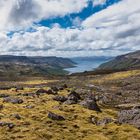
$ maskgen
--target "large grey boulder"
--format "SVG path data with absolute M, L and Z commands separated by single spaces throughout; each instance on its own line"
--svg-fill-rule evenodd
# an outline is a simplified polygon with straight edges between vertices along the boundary
M 81 105 L 86 108 L 92 110 L 94 110 L 98 112 L 101 112 L 101 110 L 97 104 L 95 100 L 93 100 L 88 98 L 86 99 L 81 102 L 80 101 L 80 105 Z
M 140 128 L 140 109 L 135 108 L 137 109 L 135 109 L 134 107 L 133 109 L 127 110 L 123 110 L 118 113 L 118 117 L 117 122 L 120 124 L 129 124 L 133 125 L 138 128 Z

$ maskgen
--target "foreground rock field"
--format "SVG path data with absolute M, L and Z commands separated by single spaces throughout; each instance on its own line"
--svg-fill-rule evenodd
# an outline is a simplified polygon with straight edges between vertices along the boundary
M 120 72 L 111 74 L 103 75 L 74 76 L 61 77 L 56 79 L 50 80 L 34 80 L 18 82 L 1 82 L 0 85 L 0 140 L 64 140 L 133 140 L 140 140 L 140 70 L 134 70 L 132 71 Z

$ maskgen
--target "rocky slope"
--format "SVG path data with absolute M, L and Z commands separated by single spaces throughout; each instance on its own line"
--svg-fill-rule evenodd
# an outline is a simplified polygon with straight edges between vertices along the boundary
M 99 66 L 98 70 L 99 69 L 106 70 L 125 70 L 132 69 L 136 69 L 140 68 L 140 51 L 136 51 L 136 52 L 131 53 L 119 56 L 112 60 Z

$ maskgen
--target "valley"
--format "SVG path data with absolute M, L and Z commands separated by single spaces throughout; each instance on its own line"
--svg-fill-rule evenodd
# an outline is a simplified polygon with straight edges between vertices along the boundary
M 1 77 L 0 88 L 0 140 L 51 140 L 76 140 L 74 139 L 83 140 L 134 140 L 140 140 L 140 69 L 137 67 L 130 69 L 117 70 L 111 69 L 99 69 L 100 67 L 95 70 L 81 73 L 75 73 L 70 75 L 66 74 L 61 75 L 57 74 L 48 73 L 45 75 L 40 74 L 36 76 L 29 72 L 27 75 L 18 75 L 14 72 L 15 78 L 9 75 L 7 79 L 4 75 Z M 12 64 L 20 65 L 24 63 L 23 71 L 28 67 L 29 69 L 29 60 L 21 59 L 19 62 L 19 57 L 9 62 L 1 60 L 1 64 L 10 64 L 10 70 L 6 65 L 4 73 L 13 70 L 17 72 L 18 68 L 12 69 L 13 65 Z M 51 58 L 51 66 L 55 63 L 62 67 L 66 67 L 76 63 L 68 59 L 63 59 Z M 44 66 L 48 60 L 38 60 L 30 62 L 30 66 L 38 65 L 39 64 Z M 127 57 L 132 54 L 133 53 L 127 55 Z M 1 71 L 4 70 L 2 66 Z M 106 64 L 110 63 L 110 61 Z

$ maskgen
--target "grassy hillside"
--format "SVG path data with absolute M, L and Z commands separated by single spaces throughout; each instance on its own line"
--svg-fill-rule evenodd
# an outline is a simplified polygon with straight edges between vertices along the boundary
M 98 70 L 99 69 L 108 70 L 108 69 L 113 70 L 123 70 L 132 69 L 136 69 L 140 68 L 140 51 L 135 51 L 137 52 L 130 53 L 125 55 L 119 56 L 112 60 L 99 66 Z
M 36 76 L 42 76 L 59 75 L 63 75 L 67 73 L 67 72 L 63 70 L 64 68 L 73 67 L 75 63 L 69 59 L 65 58 L 53 57 L 34 57 L 16 56 L 0 56 L 0 75 L 1 79 L 2 77 L 6 78 L 11 77 L 9 78 L 14 79 L 18 77 L 22 77 L 22 76 L 26 77 L 31 76 L 29 77 Z

